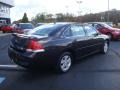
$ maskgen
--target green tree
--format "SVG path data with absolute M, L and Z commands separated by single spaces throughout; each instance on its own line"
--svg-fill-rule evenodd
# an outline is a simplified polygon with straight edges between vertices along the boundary
M 58 13 L 56 15 L 50 14 L 48 14 L 44 12 L 43 13 L 39 13 L 34 17 L 32 17 L 31 22 L 34 24 L 41 23 L 45 23 L 58 22 L 67 22 L 71 21 L 69 22 L 76 21 L 76 16 L 75 18 L 73 14 L 70 14 L 66 13 L 68 14 Z
M 68 14 L 58 13 L 56 15 L 56 20 L 59 22 L 69 22 L 76 21 L 73 19 L 75 19 L 74 15 L 67 13 Z
M 24 13 L 24 15 L 21 21 L 23 23 L 28 23 L 29 21 L 26 13 Z
M 39 13 L 34 17 L 32 19 L 32 23 L 37 24 L 38 23 L 45 22 L 46 18 L 46 17 L 45 13 Z

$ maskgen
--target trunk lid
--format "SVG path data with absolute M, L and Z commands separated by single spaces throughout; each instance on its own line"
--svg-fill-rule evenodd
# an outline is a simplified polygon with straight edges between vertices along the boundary
M 27 48 L 29 44 L 30 40 L 35 40 L 39 41 L 47 38 L 49 36 L 42 36 L 32 35 L 18 34 L 13 34 L 13 37 L 11 41 L 10 47 L 11 47 L 16 50 L 19 51 L 23 52 L 26 51 Z

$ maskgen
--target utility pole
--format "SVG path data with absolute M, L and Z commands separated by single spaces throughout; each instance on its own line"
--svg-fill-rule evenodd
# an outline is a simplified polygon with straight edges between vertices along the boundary
M 67 5 L 65 6 L 66 10 L 66 14 L 70 13 L 69 12 L 69 6 Z
M 109 22 L 109 15 L 110 17 L 109 8 L 109 0 L 108 1 L 108 11 L 107 22 Z
M 79 6 L 78 16 L 79 16 L 81 15 L 81 11 L 80 8 L 81 10 L 80 5 L 82 2 L 83 1 L 76 1 Z

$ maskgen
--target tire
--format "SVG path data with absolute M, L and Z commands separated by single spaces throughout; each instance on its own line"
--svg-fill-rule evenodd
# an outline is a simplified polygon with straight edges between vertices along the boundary
M 111 33 L 107 33 L 107 34 L 109 37 L 111 41 L 113 38 L 113 37 Z
M 103 46 L 102 47 L 102 53 L 105 54 L 108 52 L 109 46 L 108 42 L 106 41 L 105 41 Z
M 73 58 L 71 54 L 72 53 L 66 52 L 62 53 L 62 54 L 58 60 L 56 67 L 57 72 L 61 73 L 65 73 L 68 72 L 71 67 Z

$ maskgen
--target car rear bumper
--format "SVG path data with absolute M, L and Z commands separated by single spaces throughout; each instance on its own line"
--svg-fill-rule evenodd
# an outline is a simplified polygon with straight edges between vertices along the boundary
M 8 54 L 11 60 L 14 60 L 12 61 L 19 65 L 25 67 L 29 67 L 33 66 L 31 67 L 38 66 L 42 66 L 53 65 L 54 63 L 54 61 L 52 57 L 48 57 L 50 56 L 48 55 L 47 54 L 43 52 L 44 53 L 25 53 L 19 52 L 15 50 L 14 49 L 9 47 L 8 50 Z

